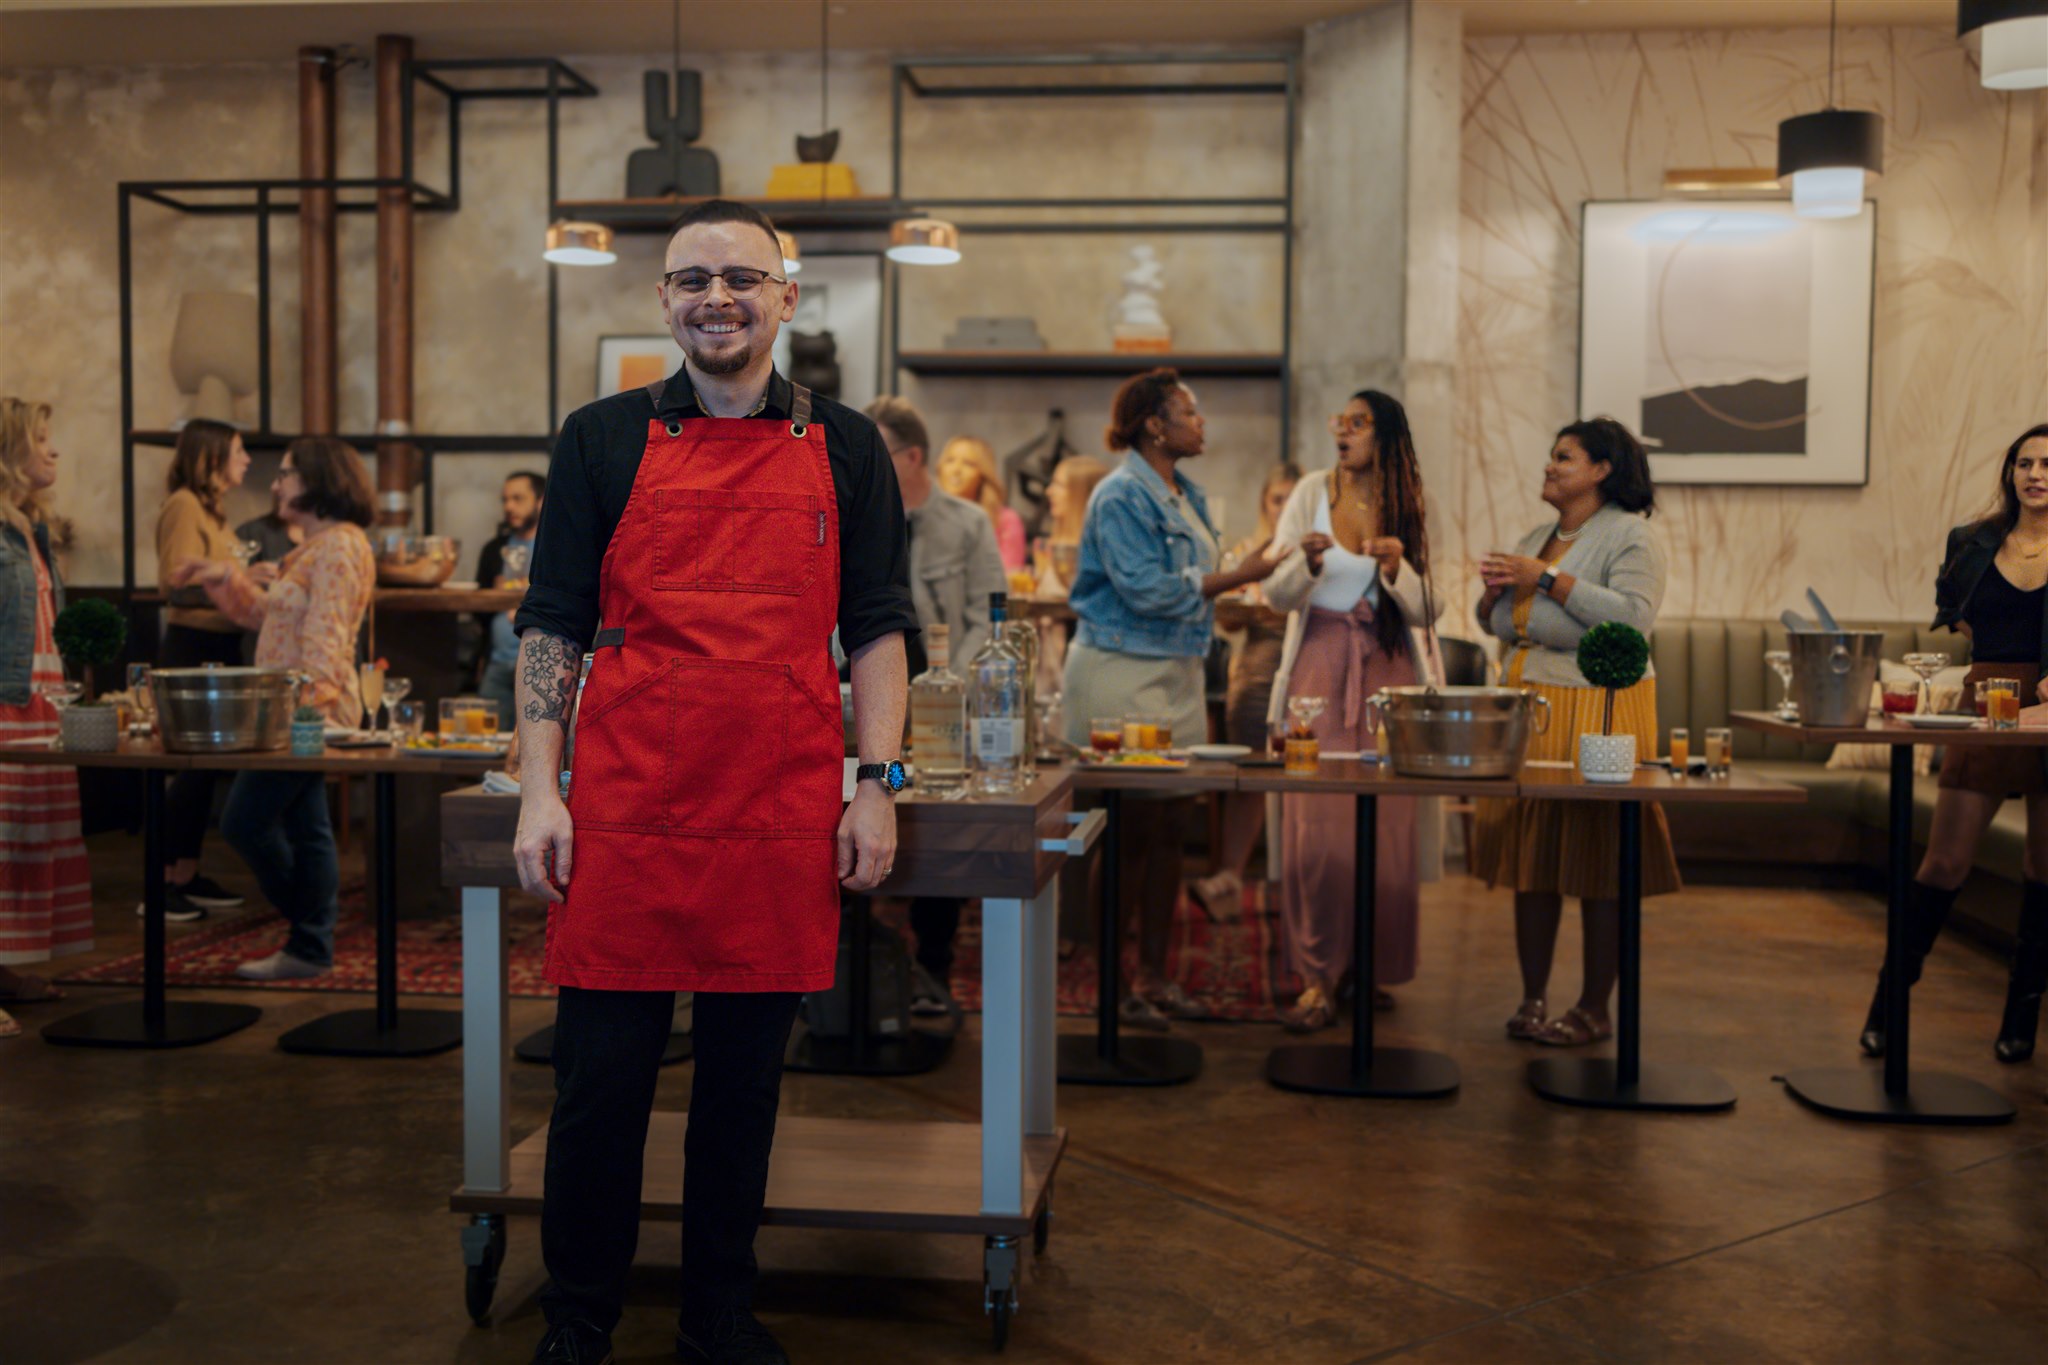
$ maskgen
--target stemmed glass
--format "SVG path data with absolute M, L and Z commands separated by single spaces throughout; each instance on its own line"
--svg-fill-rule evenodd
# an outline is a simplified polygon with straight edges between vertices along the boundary
M 236 542 L 231 551 L 238 564 L 245 569 L 261 555 L 263 548 L 261 542 L 253 539 L 243 539 Z
M 411 681 L 408 677 L 396 676 L 386 676 L 383 683 L 382 698 L 387 715 L 392 714 L 391 708 L 404 699 L 410 694 Z
M 152 667 L 146 663 L 130 663 L 126 670 L 126 683 L 132 699 L 133 707 L 139 719 L 133 729 L 136 733 L 147 734 L 154 726 L 154 697 L 151 685 Z
M 52 707 L 60 713 L 80 699 L 84 691 L 83 682 L 64 679 L 59 681 L 40 685 L 36 690 Z
M 1775 713 L 1778 718 L 1784 720 L 1797 720 L 1798 709 L 1791 692 L 1793 678 L 1791 656 L 1789 650 L 1770 650 L 1763 655 L 1764 660 L 1780 679 L 1784 691 Z
M 1933 702 L 1931 684 L 1933 677 L 1949 664 L 1949 656 L 1943 652 L 1912 652 L 1904 655 L 1903 663 L 1920 678 L 1921 684 L 1918 713 L 1927 714 L 1933 710 Z

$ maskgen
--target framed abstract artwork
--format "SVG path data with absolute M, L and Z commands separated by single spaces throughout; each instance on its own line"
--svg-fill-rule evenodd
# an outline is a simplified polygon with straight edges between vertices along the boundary
M 1672 202 L 1587 202 L 1582 212 L 1578 406 L 1581 416 L 1614 416 L 1642 436 L 1659 485 L 1862 485 L 1867 483 L 1875 206 L 1851 218 L 1801 219 L 1784 200 Z
M 598 346 L 596 396 L 601 398 L 646 385 L 674 373 L 683 364 L 683 354 L 670 335 L 660 334 L 600 336 Z

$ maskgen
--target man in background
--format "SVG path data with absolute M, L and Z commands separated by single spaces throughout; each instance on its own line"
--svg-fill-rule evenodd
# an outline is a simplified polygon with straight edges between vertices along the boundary
M 483 588 L 508 587 L 524 588 L 530 576 L 533 541 L 545 496 L 546 478 L 542 474 L 524 471 L 508 476 L 501 490 L 503 521 L 497 535 L 482 548 L 475 580 Z M 479 694 L 497 704 L 501 730 L 509 731 L 515 724 L 513 689 L 519 645 L 511 611 L 480 614 L 477 620 L 482 632 L 476 685 Z
M 878 397 L 865 411 L 876 424 L 893 464 L 905 508 L 910 539 L 910 588 L 921 631 L 939 623 L 949 627 L 951 670 L 962 675 L 989 635 L 989 594 L 1006 590 L 1007 580 L 990 519 L 984 509 L 939 489 L 931 470 L 928 429 L 917 409 L 903 397 Z M 918 897 L 911 902 L 910 919 L 917 941 L 911 1008 L 914 1015 L 938 1016 L 952 1012 L 948 983 L 962 902 L 959 898 Z M 909 643 L 911 677 L 924 671 L 927 663 L 920 640 Z

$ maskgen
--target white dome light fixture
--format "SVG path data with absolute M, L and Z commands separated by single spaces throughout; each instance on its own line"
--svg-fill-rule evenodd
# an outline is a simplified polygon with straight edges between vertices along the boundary
M 2048 88 L 2048 0 L 1958 0 L 1957 37 L 1981 32 L 1981 84 L 1986 88 L 2004 91 Z
M 1883 172 L 1883 118 L 1875 112 L 1837 109 L 1833 105 L 1835 66 L 1835 16 L 1831 2 L 1827 108 L 1784 120 L 1779 124 L 1777 166 L 1779 181 L 1791 188 L 1795 213 L 1808 217 L 1851 217 L 1861 213 L 1868 180 Z
M 905 264 L 926 265 L 949 265 L 961 260 L 958 229 L 952 223 L 936 218 L 911 218 L 895 221 L 890 228 L 890 244 L 885 253 L 889 259 Z
M 577 266 L 598 266 L 614 264 L 616 258 L 612 229 L 604 224 L 573 220 L 558 220 L 549 225 L 546 234 L 543 259 L 553 264 Z
M 778 229 L 776 234 L 783 258 L 783 267 L 785 276 L 794 276 L 800 272 L 802 268 L 798 243 L 793 234 Z

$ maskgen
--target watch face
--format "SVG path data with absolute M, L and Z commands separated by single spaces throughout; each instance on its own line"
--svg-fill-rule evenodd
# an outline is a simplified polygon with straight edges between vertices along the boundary
M 907 785 L 906 771 L 903 764 L 899 761 L 892 761 L 887 764 L 884 780 L 891 791 L 898 792 L 902 791 Z

